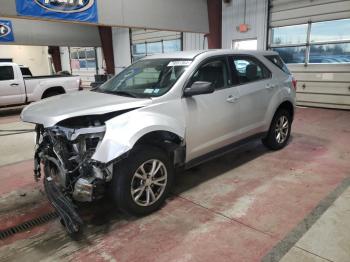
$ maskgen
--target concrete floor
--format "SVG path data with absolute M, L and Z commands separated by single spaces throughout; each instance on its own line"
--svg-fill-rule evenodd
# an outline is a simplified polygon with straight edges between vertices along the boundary
M 283 261 L 350 261 L 349 232 L 350 193 L 347 188 L 350 183 L 349 177 L 350 161 L 350 112 L 309 108 L 297 110 L 290 144 L 283 150 L 276 152 L 267 151 L 258 140 L 248 144 L 225 156 L 204 164 L 193 170 L 178 174 L 173 194 L 161 210 L 144 218 L 133 218 L 118 213 L 112 206 L 102 203 L 83 211 L 87 226 L 83 238 L 79 241 L 74 241 L 69 238 L 56 220 L 0 241 L 0 261 L 140 261 L 278 261 L 283 257 Z M 1 145 L 0 150 L 0 230 L 49 212 L 51 208 L 42 191 L 41 183 L 34 183 L 32 174 L 33 164 L 31 159 L 33 148 L 29 145 L 33 140 L 33 132 L 24 134 L 0 136 Z M 32 128 L 18 123 L 18 115 L 0 117 L 0 130 L 22 128 Z

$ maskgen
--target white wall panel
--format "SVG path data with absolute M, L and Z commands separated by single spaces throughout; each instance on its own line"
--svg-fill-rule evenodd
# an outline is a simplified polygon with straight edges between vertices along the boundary
M 208 47 L 207 39 L 208 38 L 204 37 L 204 34 L 198 33 L 184 33 L 183 36 L 183 49 L 184 51 L 191 50 L 198 50 L 207 49 Z
M 244 16 L 245 0 L 233 0 L 229 3 L 222 3 L 222 44 L 223 48 L 231 48 L 232 45 L 232 41 L 236 40 L 257 39 L 258 41 L 258 49 L 266 49 L 267 16 L 267 0 L 246 0 L 246 13 Z M 249 28 L 248 32 L 240 33 L 237 29 L 238 26 L 244 23 L 248 24 Z
M 117 74 L 119 73 L 125 68 L 131 64 L 130 43 L 130 38 L 129 29 L 127 28 L 118 28 L 114 27 L 112 30 L 113 36 L 113 49 L 114 53 L 115 73 Z
M 13 62 L 22 65 L 28 66 L 34 75 L 38 76 L 41 75 L 47 75 L 51 74 L 49 61 L 48 48 L 43 46 L 22 46 L 14 45 L 10 46 L 4 45 L 0 45 L 0 58 L 9 58 L 13 59 Z
M 270 19 L 272 27 L 298 24 L 305 23 L 309 21 L 313 22 L 346 18 L 350 17 L 350 0 L 341 1 L 337 0 L 317 0 L 309 1 L 311 0 L 295 1 L 283 1 L 273 0 L 272 3 L 271 15 Z
M 77 46 L 86 47 L 101 46 L 100 38 L 97 26 L 75 24 L 71 24 L 48 21 L 45 22 L 32 20 L 16 19 L 11 18 L 13 29 L 15 40 L 15 42 L 10 42 L 5 44 L 25 45 L 44 46 Z
M 60 53 L 61 61 L 62 71 L 67 71 L 71 73 L 70 58 L 69 48 L 67 47 L 60 47 Z

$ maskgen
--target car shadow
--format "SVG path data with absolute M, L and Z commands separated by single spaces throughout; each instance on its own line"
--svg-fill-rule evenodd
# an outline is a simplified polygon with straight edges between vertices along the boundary
M 191 189 L 203 183 L 213 179 L 227 172 L 253 160 L 267 153 L 272 152 L 262 145 L 261 140 L 253 140 L 236 148 L 226 154 L 206 162 L 191 169 L 182 171 L 177 173 L 175 177 L 175 184 L 172 192 L 174 195 L 178 195 Z
M 240 146 L 226 154 L 195 167 L 188 170 L 178 170 L 175 175 L 175 183 L 170 195 L 170 199 L 199 185 L 215 178 L 227 172 L 270 152 L 272 152 L 263 146 L 260 140 L 255 140 Z M 117 227 L 120 222 L 125 223 L 131 222 L 137 220 L 138 218 L 121 213 L 118 209 L 112 202 L 110 198 L 108 197 L 93 203 L 83 204 L 79 204 L 79 212 L 86 224 L 84 233 L 79 240 L 87 240 L 86 236 L 91 234 L 98 235 L 104 234 Z
M 20 114 L 24 107 L 22 106 L 18 106 L 20 107 L 12 107 L 0 108 L 0 117 L 2 117 L 15 116 Z

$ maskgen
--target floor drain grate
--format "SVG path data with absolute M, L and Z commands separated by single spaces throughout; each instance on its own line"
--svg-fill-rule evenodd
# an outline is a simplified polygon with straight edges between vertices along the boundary
M 0 230 L 0 240 L 2 240 L 11 236 L 18 233 L 26 231 L 34 227 L 39 225 L 44 224 L 58 217 L 58 215 L 56 212 L 52 212 L 41 216 L 25 222 L 12 227 L 8 228 L 4 230 Z

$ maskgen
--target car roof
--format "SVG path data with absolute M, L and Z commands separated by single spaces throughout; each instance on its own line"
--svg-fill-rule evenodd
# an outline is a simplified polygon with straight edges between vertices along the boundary
M 199 55 L 204 54 L 209 56 L 222 55 L 228 55 L 232 54 L 243 55 L 250 55 L 248 54 L 257 55 L 278 55 L 278 53 L 273 51 L 264 51 L 242 50 L 236 51 L 238 50 L 226 49 L 211 49 L 209 50 L 201 50 L 183 51 L 171 53 L 156 54 L 147 56 L 143 59 L 187 59 L 193 59 Z

